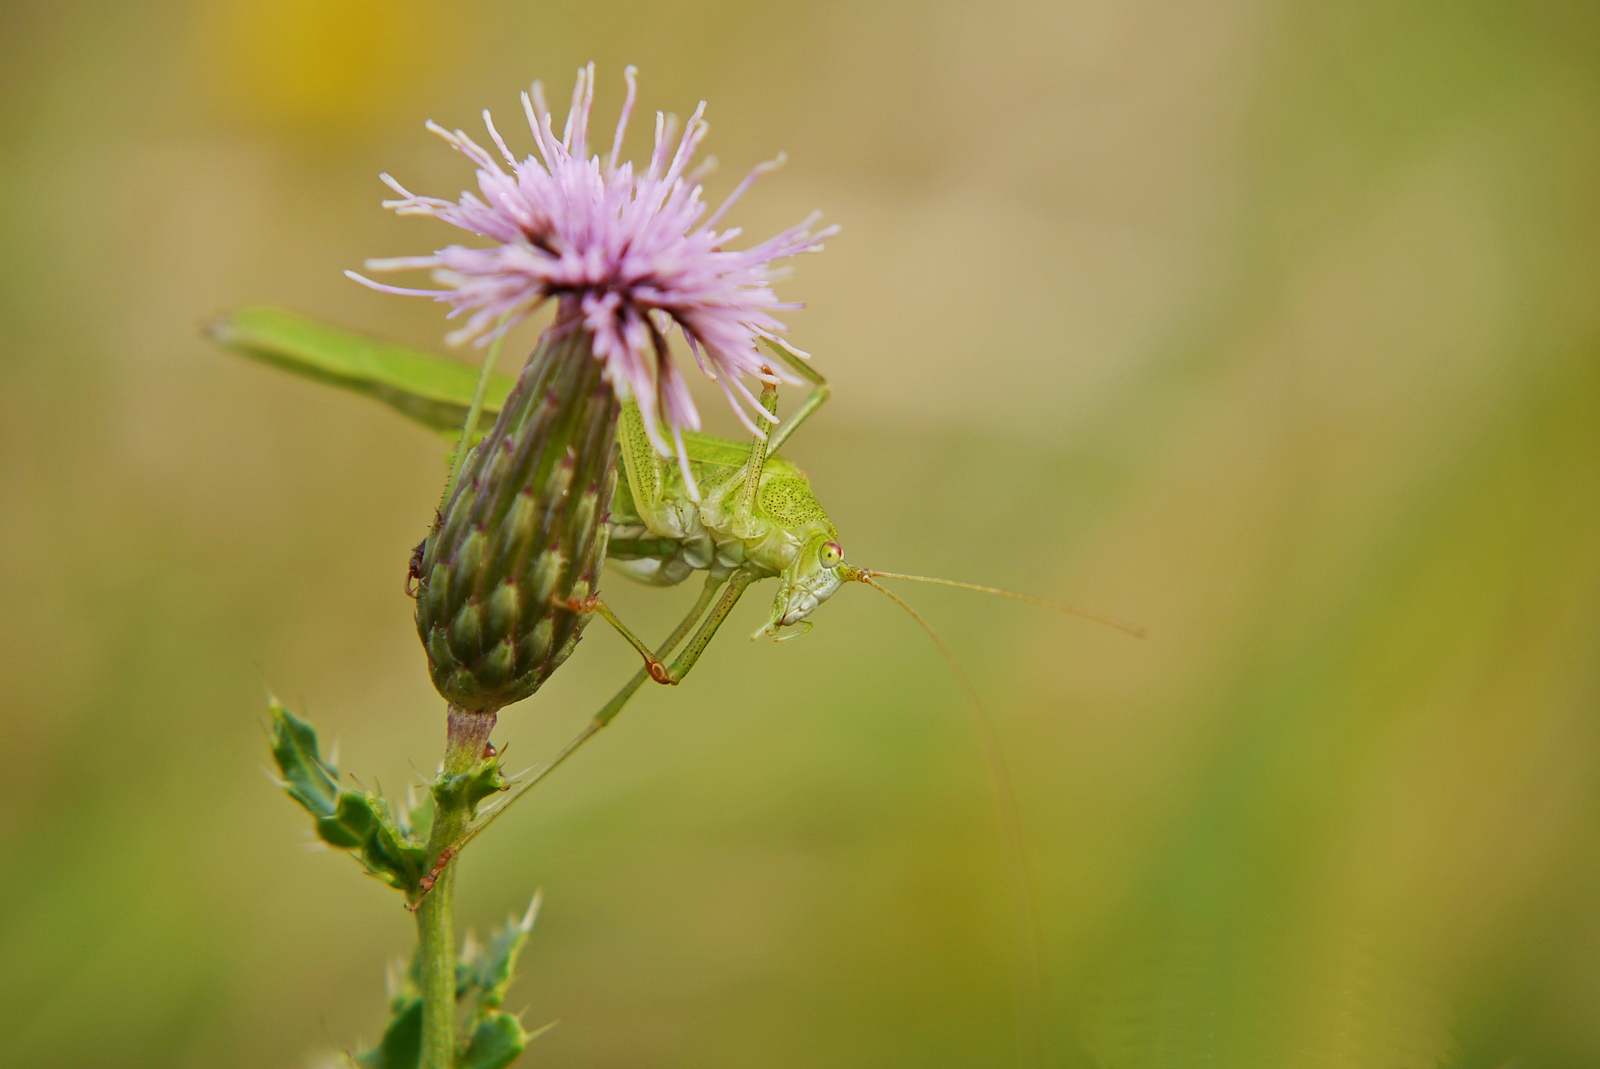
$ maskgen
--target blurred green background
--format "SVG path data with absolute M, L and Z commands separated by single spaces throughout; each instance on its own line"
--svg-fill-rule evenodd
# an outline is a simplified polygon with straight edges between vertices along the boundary
M 198 335 L 207 317 L 264 300 L 442 352 L 440 308 L 365 291 L 339 276 L 366 257 L 423 253 L 455 239 L 445 226 L 381 211 L 383 169 L 420 192 L 454 196 L 471 173 L 421 122 L 476 127 L 486 105 L 517 131 L 517 90 L 541 76 L 561 101 L 580 62 L 598 61 L 597 127 L 611 128 L 627 62 L 640 65 L 642 109 L 711 107 L 712 200 L 780 148 L 793 162 L 744 201 L 733 220 L 761 237 L 820 207 L 844 232 L 781 289 L 810 306 L 789 323 L 836 386 L 835 401 L 792 443 L 857 563 L 1018 587 L 1142 621 L 1148 641 L 958 590 L 906 588 L 966 663 L 1000 727 L 1031 851 L 1048 961 L 1045 1065 L 1593 1067 L 1600 1059 L 1600 9 L 1590 0 L 1239 2 L 517 4 L 504 0 L 229 0 L 7 3 L 0 47 L 0 553 L 6 581 L 0 623 L 0 1065 L 56 1067 L 308 1067 L 381 1027 L 384 961 L 410 949 L 411 918 L 345 858 L 308 851 L 303 816 L 261 775 L 265 686 L 304 706 L 353 772 L 397 790 L 438 759 L 443 721 L 400 587 L 445 471 L 439 443 L 385 410 L 214 351 Z M 614 727 L 502 822 L 461 862 L 461 920 L 483 931 L 543 886 L 547 902 L 510 1002 L 532 1026 L 559 1019 L 525 1064 L 573 1066 L 1011 1066 L 1012 906 L 974 733 L 950 674 L 926 639 L 886 600 L 857 588 L 830 601 L 803 642 L 749 645 L 770 594 L 752 598 L 683 687 L 645 693 Z M 632 653 L 601 628 L 542 693 L 501 717 L 512 767 L 547 756 L 633 669 Z M 693 594 L 610 583 L 606 591 L 647 634 L 664 632 Z M 733 427 L 714 393 L 701 392 L 714 429 Z

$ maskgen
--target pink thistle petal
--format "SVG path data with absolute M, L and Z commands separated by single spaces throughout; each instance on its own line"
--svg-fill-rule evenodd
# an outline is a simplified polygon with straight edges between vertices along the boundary
M 440 296 L 448 298 L 452 291 L 448 290 L 427 290 L 397 287 L 373 281 L 353 271 L 347 270 L 343 273 L 349 278 L 373 290 L 386 293 L 408 296 Z
M 553 297 L 562 301 L 555 330 L 583 329 L 592 336 L 592 353 L 606 365 L 605 377 L 620 396 L 637 402 L 652 444 L 663 455 L 678 455 L 686 482 L 696 494 L 682 447 L 682 430 L 700 427 L 700 416 L 665 341 L 672 324 L 681 329 L 698 368 L 721 388 L 738 419 L 757 437 L 761 423 L 777 424 L 745 382 L 803 384 L 786 366 L 763 355 L 756 343 L 767 340 L 803 357 L 780 337 L 788 328 L 771 314 L 800 307 L 777 299 L 771 284 L 786 272 L 773 262 L 820 249 L 838 227 L 815 231 L 817 214 L 748 249 L 727 250 L 741 230 L 714 228 L 758 179 L 783 164 L 783 156 L 753 168 L 709 217 L 699 181 L 713 161 L 690 167 L 708 129 L 702 101 L 677 136 L 676 120 L 658 111 L 652 152 L 643 174 L 619 155 L 637 95 L 635 67 L 624 70 L 627 92 L 606 160 L 588 154 L 595 79 L 592 63 L 579 70 L 566 122 L 558 138 L 540 82 L 520 96 L 537 151 L 519 162 L 485 110 L 484 125 L 499 159 L 461 130 L 448 130 L 430 121 L 426 126 L 475 165 L 478 189 L 452 201 L 415 195 L 386 173 L 381 180 L 401 198 L 383 202 L 398 214 L 431 216 L 488 240 L 489 247 L 448 246 L 431 255 L 368 260 L 368 271 L 432 269 L 439 291 L 389 286 L 348 271 L 353 280 L 381 292 L 430 297 L 451 306 L 447 318 L 463 320 L 447 337 L 451 344 L 488 344 Z
M 726 213 L 760 177 L 779 169 L 787 162 L 786 154 L 780 152 L 776 158 L 758 165 L 750 172 L 707 220 L 704 225 L 708 229 L 713 227 Z M 723 236 L 731 237 L 740 231 L 734 230 Z
M 684 481 L 690 500 L 697 504 L 701 501 L 697 483 L 692 474 L 683 442 L 681 428 L 673 426 L 673 434 L 675 451 L 681 475 Z
M 612 149 L 607 169 L 615 171 L 626 129 L 636 98 L 637 84 L 636 80 L 637 70 L 636 66 L 630 65 L 624 69 L 624 77 L 627 88 L 626 97 L 615 132 Z

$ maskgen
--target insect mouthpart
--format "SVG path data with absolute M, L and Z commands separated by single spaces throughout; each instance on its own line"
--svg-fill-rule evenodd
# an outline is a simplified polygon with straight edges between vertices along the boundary
M 777 623 L 778 627 L 793 626 L 801 622 L 815 610 L 821 599 L 815 595 L 803 591 L 798 593 L 797 597 L 793 598 L 781 618 Z
M 840 588 L 845 579 L 843 565 L 836 567 L 825 562 L 829 554 L 824 551 L 821 566 L 806 567 L 802 565 L 786 575 L 772 606 L 769 622 L 751 636 L 752 640 L 771 635 L 783 641 L 810 631 L 811 624 L 807 617 L 824 601 Z M 798 627 L 803 629 L 790 635 L 778 636 L 779 628 Z M 835 564 L 842 555 L 836 543 L 828 542 L 825 547 L 833 547 Z
M 813 624 L 805 618 L 839 586 L 836 580 L 824 591 L 814 592 L 801 588 L 783 588 L 774 603 L 770 620 L 750 636 L 752 641 L 768 636 L 773 636 L 780 642 L 809 632 Z M 800 627 L 800 631 L 785 635 L 778 635 L 779 630 L 786 627 Z

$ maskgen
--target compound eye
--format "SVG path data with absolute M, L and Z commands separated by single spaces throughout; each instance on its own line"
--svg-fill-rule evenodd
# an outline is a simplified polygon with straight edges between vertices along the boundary
M 830 541 L 823 544 L 819 552 L 819 561 L 824 568 L 832 569 L 844 559 L 844 551 L 838 543 Z

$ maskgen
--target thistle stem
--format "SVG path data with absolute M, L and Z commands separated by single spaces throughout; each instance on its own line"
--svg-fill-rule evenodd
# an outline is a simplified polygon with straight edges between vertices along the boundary
M 455 1058 L 456 989 L 456 954 L 453 927 L 453 892 L 455 865 L 447 862 L 437 876 L 431 891 L 422 900 L 416 911 L 419 941 L 420 984 L 423 998 L 422 1046 L 420 1069 L 452 1069 Z M 470 771 L 481 755 L 496 721 L 496 714 L 475 712 L 451 706 L 448 712 L 447 746 L 441 780 Z M 472 816 L 459 792 L 435 790 L 435 813 L 429 844 L 429 866 L 437 866 L 446 849 L 460 838 Z

